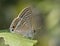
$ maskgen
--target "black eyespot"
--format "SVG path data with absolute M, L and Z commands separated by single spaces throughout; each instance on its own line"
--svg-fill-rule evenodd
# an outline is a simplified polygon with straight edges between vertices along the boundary
M 15 28 L 15 26 L 11 27 L 14 28 Z
M 14 29 L 11 30 L 14 31 Z
M 36 32 L 34 29 L 34 34 Z

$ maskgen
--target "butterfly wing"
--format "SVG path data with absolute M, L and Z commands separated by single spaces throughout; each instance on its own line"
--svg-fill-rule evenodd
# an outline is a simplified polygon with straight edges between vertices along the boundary
M 19 17 L 16 17 L 12 22 L 9 29 L 10 29 L 10 32 L 14 32 L 14 30 L 19 20 Z
M 25 8 L 21 14 L 19 14 L 19 18 L 21 18 L 17 25 L 16 26 L 15 30 L 14 31 L 24 36 L 28 37 L 32 37 L 33 35 L 32 26 L 31 22 L 32 18 L 32 11 L 30 7 L 26 8 Z

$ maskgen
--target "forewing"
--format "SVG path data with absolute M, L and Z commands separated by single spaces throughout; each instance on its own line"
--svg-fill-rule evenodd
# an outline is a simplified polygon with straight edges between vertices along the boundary
M 30 7 L 27 8 L 21 13 L 22 14 L 18 16 L 22 19 L 18 22 L 18 23 L 15 29 L 15 32 L 17 32 L 21 34 L 26 36 L 30 36 L 31 38 L 32 33 L 31 35 L 32 31 L 32 26 L 31 22 L 32 16 L 32 11 Z M 21 18 L 21 16 L 22 16 L 22 17 Z

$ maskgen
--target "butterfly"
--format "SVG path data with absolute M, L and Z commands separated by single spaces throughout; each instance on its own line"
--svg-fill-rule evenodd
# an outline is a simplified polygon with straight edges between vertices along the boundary
M 13 32 L 19 33 L 19 34 L 24 36 L 25 37 L 29 38 L 33 38 L 36 33 L 36 31 L 33 27 L 34 23 L 34 21 L 32 17 L 33 16 L 34 18 L 33 14 L 32 9 L 31 7 L 27 7 L 23 9 L 19 14 L 12 22 L 10 26 L 10 32 L 11 32 L 15 33 Z M 32 20 L 33 20 L 33 21 L 32 22 Z M 33 24 L 32 25 L 32 23 L 33 23 Z M 36 24 L 35 23 L 35 25 L 36 25 Z

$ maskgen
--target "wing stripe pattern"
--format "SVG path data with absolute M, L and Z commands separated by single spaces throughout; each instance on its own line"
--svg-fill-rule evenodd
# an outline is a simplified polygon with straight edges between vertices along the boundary
M 24 27 L 22 26 L 26 24 L 30 25 L 30 29 L 31 28 L 31 24 L 30 19 L 32 18 L 30 18 L 32 14 L 31 8 L 29 7 L 27 8 L 25 8 L 21 14 L 21 15 L 18 16 L 21 18 L 21 19 L 16 26 L 15 30 L 16 29 L 19 27 L 22 28 L 20 27 Z

